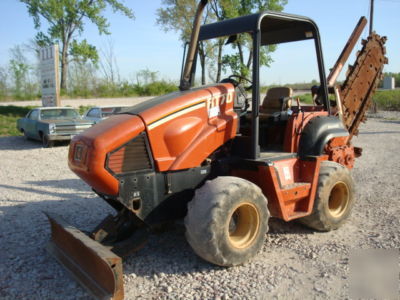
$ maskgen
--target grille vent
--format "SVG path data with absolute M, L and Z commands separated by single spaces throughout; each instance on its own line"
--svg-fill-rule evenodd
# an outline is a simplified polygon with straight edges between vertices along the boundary
M 109 153 L 107 163 L 107 168 L 117 175 L 140 170 L 152 169 L 150 158 L 146 145 L 146 136 L 143 134 L 141 134 L 120 148 L 114 151 Z

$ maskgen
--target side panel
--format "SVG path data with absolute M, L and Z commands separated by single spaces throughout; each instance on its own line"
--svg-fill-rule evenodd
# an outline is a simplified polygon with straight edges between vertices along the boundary
M 272 216 L 280 218 L 286 221 L 293 220 L 311 214 L 316 192 L 320 166 L 321 161 L 327 160 L 328 156 L 324 156 L 311 157 L 306 160 L 302 160 L 297 158 L 276 161 L 271 165 L 259 165 L 252 168 L 235 168 L 231 173 L 232 175 L 246 179 L 258 185 L 262 190 L 268 201 L 268 207 Z
M 287 152 L 295 153 L 299 151 L 299 145 L 300 139 L 305 128 L 310 121 L 319 116 L 328 116 L 328 112 L 324 111 L 303 111 L 305 112 L 300 111 L 293 114 L 289 120 L 287 124 L 285 135 L 284 146 L 284 151 Z
M 230 84 L 223 84 L 215 86 L 207 87 L 188 93 L 144 111 L 139 114 L 145 122 L 157 171 L 168 171 L 185 169 L 199 166 L 206 158 L 227 141 L 235 137 L 237 125 L 237 114 L 233 111 L 234 87 Z
M 49 125 L 50 124 L 39 121 L 36 121 L 36 131 L 34 131 L 38 134 L 38 138 L 40 138 L 40 136 L 39 132 L 40 132 L 44 135 L 48 135 L 49 133 Z
M 38 121 L 29 119 L 26 119 L 25 125 L 25 129 L 28 134 L 28 136 L 32 138 L 38 139 L 40 138 L 38 132 L 37 127 Z

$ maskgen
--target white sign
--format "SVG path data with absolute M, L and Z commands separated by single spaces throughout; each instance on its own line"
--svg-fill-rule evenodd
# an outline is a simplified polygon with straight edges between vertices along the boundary
M 58 66 L 59 62 L 59 56 L 58 45 L 54 45 L 40 49 L 40 61 L 41 79 L 42 101 L 42 106 L 61 106 L 59 94 L 59 70 Z

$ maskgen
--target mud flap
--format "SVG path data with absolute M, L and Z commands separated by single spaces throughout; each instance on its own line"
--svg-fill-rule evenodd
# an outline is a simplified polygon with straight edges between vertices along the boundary
M 107 248 L 89 237 L 79 230 L 74 227 L 69 225 L 62 217 L 54 214 L 45 213 L 50 221 L 51 227 L 51 239 L 47 247 L 48 252 L 52 255 L 70 272 L 73 277 L 93 295 L 96 299 L 112 299 L 116 300 L 124 298 L 123 283 L 122 259 Z

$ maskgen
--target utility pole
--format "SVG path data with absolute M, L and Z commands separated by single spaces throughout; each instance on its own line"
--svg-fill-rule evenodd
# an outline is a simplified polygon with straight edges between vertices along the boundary
M 373 22 L 374 6 L 374 0 L 370 0 L 370 18 L 369 22 L 370 20 L 369 34 L 371 34 L 373 30 Z

